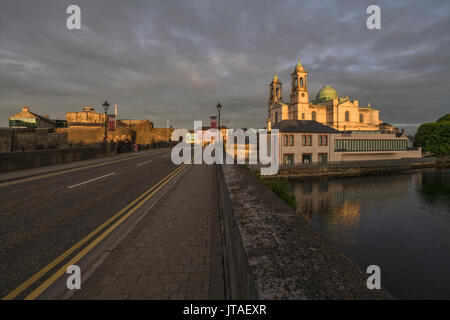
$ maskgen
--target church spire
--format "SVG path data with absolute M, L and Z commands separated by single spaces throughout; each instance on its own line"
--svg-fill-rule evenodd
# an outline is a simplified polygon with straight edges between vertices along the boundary
M 304 71 L 304 69 L 300 61 L 300 58 L 298 58 L 298 62 L 296 66 L 295 71 Z
M 272 83 L 277 83 L 278 81 L 278 77 L 276 72 L 275 71 L 272 81 L 274 82 Z

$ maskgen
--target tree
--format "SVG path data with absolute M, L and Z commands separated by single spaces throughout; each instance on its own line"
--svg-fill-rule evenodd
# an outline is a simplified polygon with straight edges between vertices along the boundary
M 446 115 L 437 120 L 437 122 L 449 122 L 450 120 L 450 114 L 446 114 Z
M 435 122 L 431 123 L 424 123 L 419 127 L 415 136 L 415 141 L 417 145 L 422 147 L 423 151 L 427 151 L 433 154 L 438 155 L 450 155 L 450 114 L 447 114 Z

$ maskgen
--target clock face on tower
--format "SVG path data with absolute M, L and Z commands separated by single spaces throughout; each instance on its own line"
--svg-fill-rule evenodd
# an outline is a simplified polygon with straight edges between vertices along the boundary
M 305 95 L 305 93 L 302 93 L 301 96 L 304 97 Z

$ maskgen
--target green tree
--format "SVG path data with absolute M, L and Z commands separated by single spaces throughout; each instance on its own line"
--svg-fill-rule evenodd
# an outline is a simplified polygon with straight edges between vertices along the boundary
M 419 127 L 415 136 L 415 141 L 417 145 L 422 147 L 423 151 L 428 151 L 435 155 L 450 155 L 450 114 L 447 114 L 435 122 L 431 123 L 424 123 Z
M 450 114 L 446 114 L 446 115 L 437 120 L 437 122 L 450 122 Z

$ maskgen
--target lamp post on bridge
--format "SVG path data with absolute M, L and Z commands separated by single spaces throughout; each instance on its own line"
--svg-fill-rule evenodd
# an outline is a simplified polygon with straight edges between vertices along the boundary
M 108 121 L 107 112 L 110 105 L 109 104 L 107 100 L 105 100 L 105 101 L 102 106 L 103 106 L 105 113 L 105 129 L 104 138 L 104 142 L 107 142 L 107 131 Z
M 216 107 L 218 112 L 218 126 L 220 132 L 221 124 L 221 113 L 222 107 L 220 103 L 221 102 L 219 102 Z

